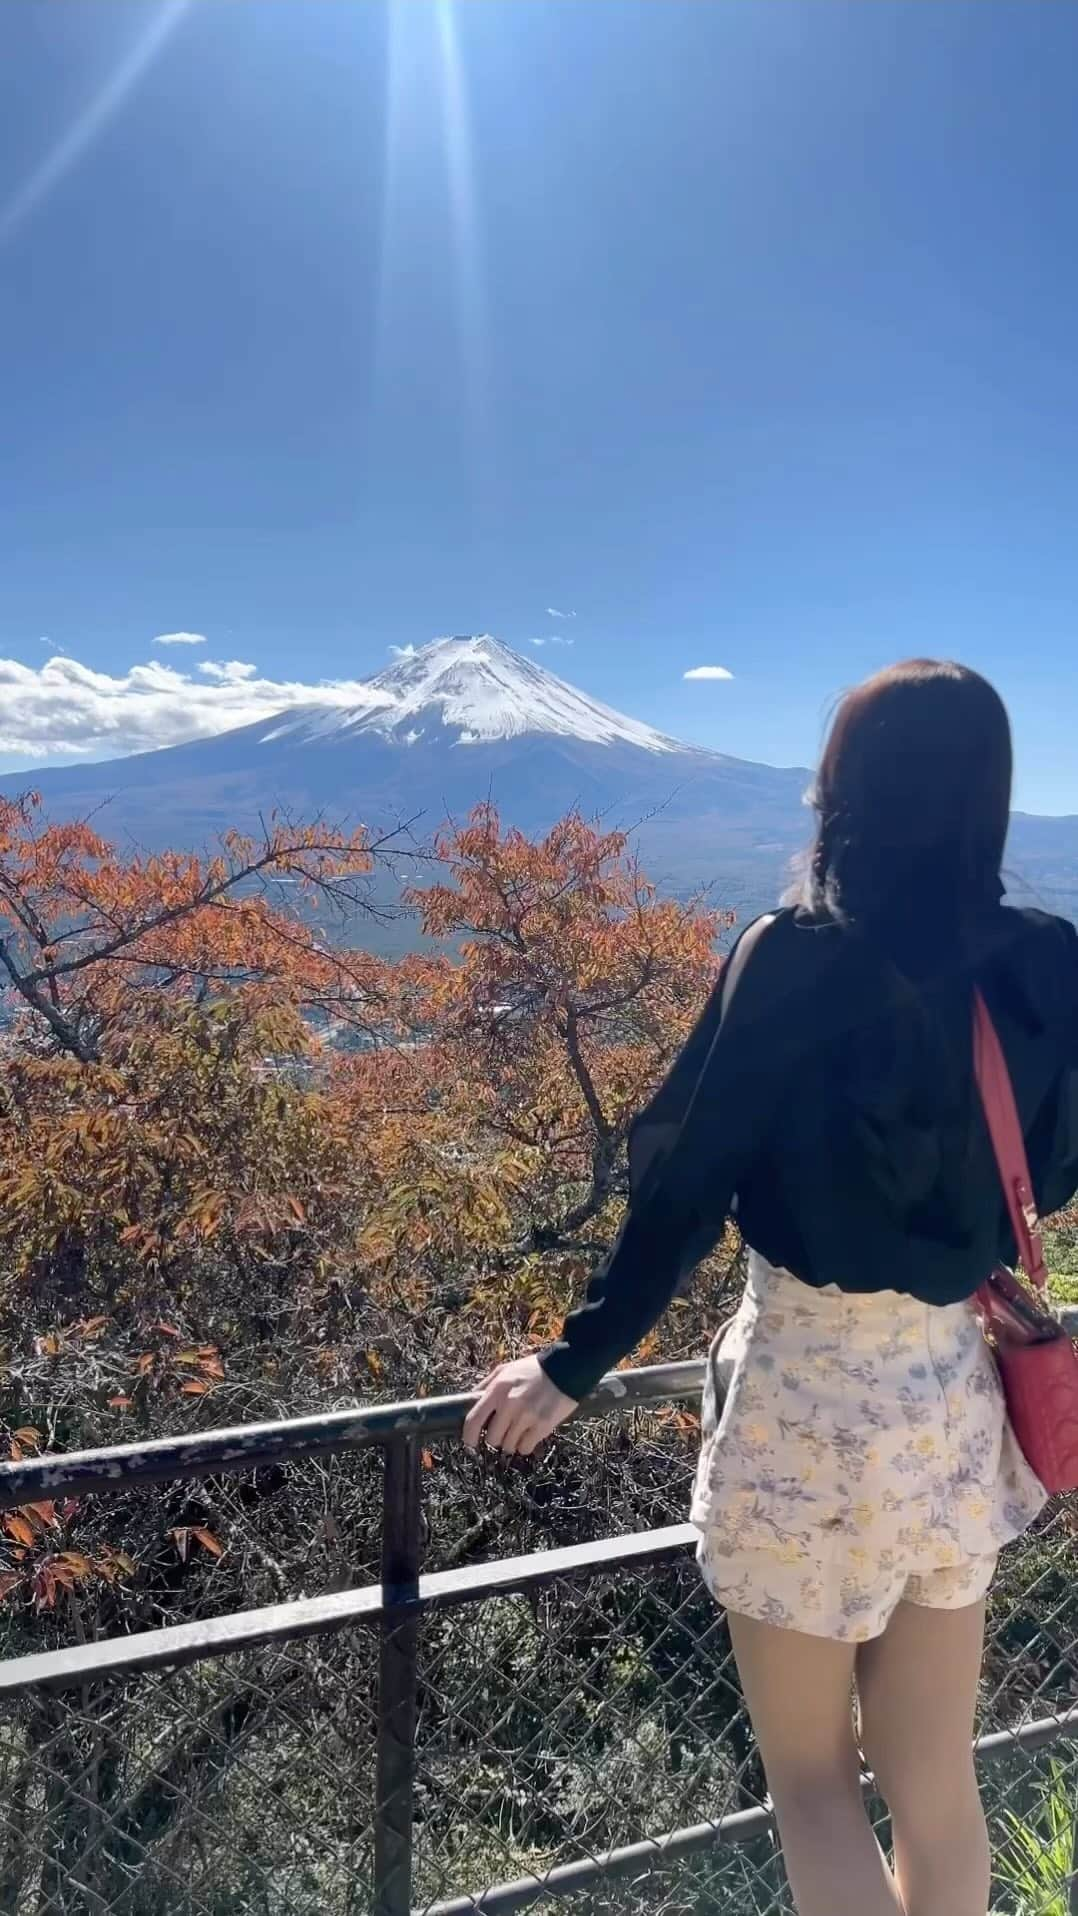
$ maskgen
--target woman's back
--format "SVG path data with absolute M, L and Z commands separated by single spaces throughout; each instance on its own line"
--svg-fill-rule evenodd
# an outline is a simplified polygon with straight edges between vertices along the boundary
M 915 925 L 897 953 L 851 929 L 801 911 L 784 912 L 767 928 L 745 969 L 721 1039 L 775 1081 L 771 1112 L 737 1190 L 737 1217 L 747 1241 L 772 1263 L 790 1269 L 807 1283 L 863 1292 L 891 1289 L 942 1305 L 972 1295 L 995 1260 L 1014 1255 L 995 1164 L 972 1081 L 972 996 L 975 983 L 982 989 L 1005 1046 L 1041 1208 L 1056 1209 L 1078 1188 L 1078 932 L 1063 920 L 999 907 L 968 930 L 961 945 L 936 935 L 930 922 Z M 697 1094 L 711 1103 L 705 1082 Z

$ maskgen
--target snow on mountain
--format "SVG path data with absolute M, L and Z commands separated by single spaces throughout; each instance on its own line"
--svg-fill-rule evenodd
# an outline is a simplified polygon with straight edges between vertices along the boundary
M 412 745 L 454 733 L 453 744 L 471 745 L 533 734 L 550 734 L 600 745 L 628 744 L 658 755 L 685 750 L 677 741 L 596 701 L 494 638 L 487 636 L 441 638 L 368 680 L 364 701 L 349 707 L 318 707 L 272 722 L 262 735 L 263 744 L 374 734 L 399 744 Z

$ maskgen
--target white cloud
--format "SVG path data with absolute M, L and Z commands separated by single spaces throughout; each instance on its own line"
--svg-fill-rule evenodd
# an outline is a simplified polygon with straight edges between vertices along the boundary
M 257 667 L 252 664 L 238 661 L 230 661 L 221 663 L 212 661 L 201 661 L 198 668 L 199 672 L 219 684 L 233 686 L 245 684 L 257 678 Z
M 206 636 L 194 633 L 184 632 L 175 632 L 156 636 L 152 641 L 155 646 L 190 646 L 203 645 L 207 643 Z
M 0 753 L 11 770 L 42 762 L 75 762 L 110 758 L 208 736 L 285 712 L 320 705 L 351 707 L 369 702 L 369 688 L 361 681 L 334 680 L 316 684 L 263 678 L 255 665 L 240 661 L 202 661 L 192 675 L 159 660 L 148 661 L 116 676 L 88 668 L 75 659 L 56 652 L 35 668 L 11 659 L 0 659 Z
M 390 645 L 389 650 L 391 655 L 398 659 L 407 659 L 415 656 L 417 649 L 413 642 L 402 646 Z
M 685 671 L 683 675 L 684 679 L 692 681 L 705 680 L 731 680 L 734 675 L 727 668 L 717 665 L 702 665 Z
M 560 610 L 548 605 L 547 612 L 549 617 L 559 620 L 564 620 L 575 619 L 577 615 L 575 611 L 571 610 Z
M 540 648 L 544 646 L 548 641 L 543 637 L 534 637 L 529 641 L 533 647 Z

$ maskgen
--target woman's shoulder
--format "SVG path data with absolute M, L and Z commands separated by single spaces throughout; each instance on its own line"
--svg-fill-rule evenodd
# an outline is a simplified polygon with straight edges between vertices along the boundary
M 814 912 L 805 905 L 792 904 L 779 906 L 748 921 L 741 931 L 730 952 L 730 958 L 735 956 L 740 946 L 747 945 L 795 954 L 802 959 L 808 958 L 813 951 L 834 950 L 842 938 L 843 928 L 837 920 L 824 912 Z
M 1078 963 L 1078 929 L 1071 920 L 1039 909 L 1003 906 L 999 915 L 1004 927 L 1004 935 L 1015 949 L 1046 964 L 1054 964 L 1064 970 Z
M 837 957 L 851 948 L 851 940 L 841 923 L 824 913 L 815 913 L 805 906 L 792 905 L 781 907 L 754 920 L 746 926 L 730 954 L 731 963 L 745 952 L 757 972 L 767 968 L 777 973 L 818 975 L 832 965 Z
M 796 1019 L 819 1014 L 820 987 L 848 950 L 851 942 L 834 920 L 816 916 L 799 906 L 786 906 L 750 921 L 733 947 L 724 971 L 727 987 L 724 997 L 733 1016 L 726 1021 L 737 1026 L 775 1017 Z
M 1064 1018 L 1078 1022 L 1078 930 L 1070 920 L 1033 908 L 1002 907 L 1000 912 L 1002 956 L 1010 963 L 1036 1009 L 1043 1015 L 1061 1014 Z

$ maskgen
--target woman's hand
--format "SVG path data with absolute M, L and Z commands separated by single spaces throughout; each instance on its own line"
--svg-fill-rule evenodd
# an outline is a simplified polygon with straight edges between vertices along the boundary
M 484 1381 L 479 1399 L 463 1425 L 463 1442 L 474 1448 L 484 1434 L 489 1446 L 509 1454 L 528 1455 L 578 1408 L 576 1401 L 563 1394 L 548 1378 L 537 1356 L 526 1356 L 499 1366 Z

